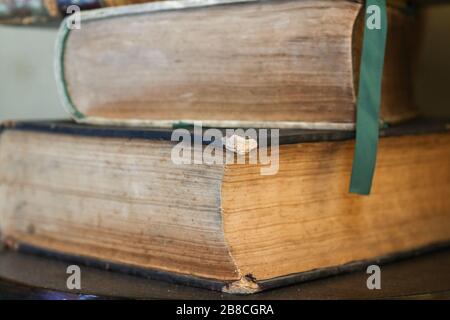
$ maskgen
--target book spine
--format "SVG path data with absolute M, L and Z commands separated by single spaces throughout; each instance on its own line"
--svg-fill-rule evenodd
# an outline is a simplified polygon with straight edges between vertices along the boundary
M 78 6 L 82 10 L 87 10 L 126 5 L 149 2 L 152 2 L 156 0 L 0 0 L 0 24 L 27 25 L 38 25 L 61 20 L 65 16 L 67 15 L 67 8 L 73 5 Z

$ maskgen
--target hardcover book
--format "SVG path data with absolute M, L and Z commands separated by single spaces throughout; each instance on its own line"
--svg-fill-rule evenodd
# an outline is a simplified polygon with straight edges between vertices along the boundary
M 7 124 L 0 136 L 0 234 L 7 247 L 157 279 L 233 293 L 250 293 L 342 272 L 395 259 L 447 244 L 450 239 L 450 135 L 448 123 L 417 123 L 382 129 L 378 161 L 372 194 L 366 198 L 348 193 L 348 184 L 354 146 L 353 131 L 280 130 L 278 149 L 273 143 L 268 147 L 272 156 L 278 156 L 277 174 L 261 175 L 262 163 L 174 163 L 172 153 L 178 143 L 173 141 L 170 130 L 99 127 L 62 122 L 20 122 Z M 240 150 L 264 148 L 259 140 Z M 211 145 L 202 143 L 198 152 L 204 152 Z M 193 130 L 192 141 L 199 135 Z
M 70 30 L 65 22 L 61 25 L 56 54 L 56 75 L 63 103 L 77 121 L 98 124 L 121 124 L 141 126 L 169 127 L 179 122 L 188 123 L 201 120 L 206 127 L 255 127 L 329 129 L 350 130 L 354 128 L 364 17 L 364 4 L 359 1 L 337 0 L 288 0 L 282 1 L 184 0 L 160 2 L 83 12 L 81 30 Z M 383 80 L 381 110 L 382 122 L 395 123 L 412 118 L 416 112 L 411 100 L 410 67 L 411 44 L 410 31 L 414 18 L 397 7 L 390 7 L 388 11 L 389 27 Z

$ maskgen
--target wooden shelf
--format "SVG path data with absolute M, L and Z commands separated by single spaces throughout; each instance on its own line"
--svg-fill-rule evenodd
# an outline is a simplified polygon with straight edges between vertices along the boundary
M 71 291 L 65 287 L 67 278 L 66 269 L 69 264 L 64 262 L 8 251 L 0 252 L 0 299 L 99 299 L 107 298 L 174 299 L 310 299 L 369 299 L 392 298 L 419 299 L 450 299 L 450 248 L 423 255 L 413 258 L 382 266 L 381 290 L 368 290 L 366 286 L 367 274 L 363 271 L 350 273 L 296 285 L 248 296 L 235 296 L 211 291 L 176 285 L 101 270 L 80 265 L 82 274 L 81 280 L 82 288 L 81 292 Z

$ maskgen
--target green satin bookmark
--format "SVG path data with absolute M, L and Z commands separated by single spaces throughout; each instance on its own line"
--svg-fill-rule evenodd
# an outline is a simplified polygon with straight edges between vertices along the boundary
M 370 194 L 376 161 L 379 135 L 379 114 L 381 99 L 381 88 L 387 32 L 386 0 L 366 0 L 366 5 L 365 24 L 359 82 L 359 90 L 357 102 L 356 137 L 356 142 L 350 186 L 350 192 L 363 195 Z

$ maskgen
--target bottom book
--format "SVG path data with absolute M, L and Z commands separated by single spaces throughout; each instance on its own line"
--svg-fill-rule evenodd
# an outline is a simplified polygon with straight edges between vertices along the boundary
M 230 293 L 246 294 L 359 268 L 375 262 L 380 263 L 450 243 L 450 130 L 445 123 L 418 122 L 382 130 L 377 165 L 372 194 L 368 196 L 351 195 L 348 191 L 354 145 L 353 133 L 333 131 L 280 131 L 277 146 L 272 142 L 268 148 L 271 159 L 277 159 L 277 170 L 269 174 L 261 174 L 267 164 L 249 161 L 253 146 L 259 152 L 264 147 L 259 140 L 241 144 L 245 154 L 243 164 L 228 160 L 222 162 L 188 161 L 205 152 L 212 145 L 203 144 L 190 155 L 174 159 L 180 149 L 169 130 L 96 127 L 63 122 L 19 122 L 4 125 L 0 137 L 0 232 L 3 242 L 10 248 L 172 282 L 208 288 Z M 191 141 L 198 141 L 198 131 L 183 129 L 193 136 Z M 238 159 L 240 149 L 235 146 L 232 160 Z M 215 148 L 216 153 L 229 147 L 224 139 L 225 147 Z M 224 152 L 220 156 L 226 158 L 229 154 Z

